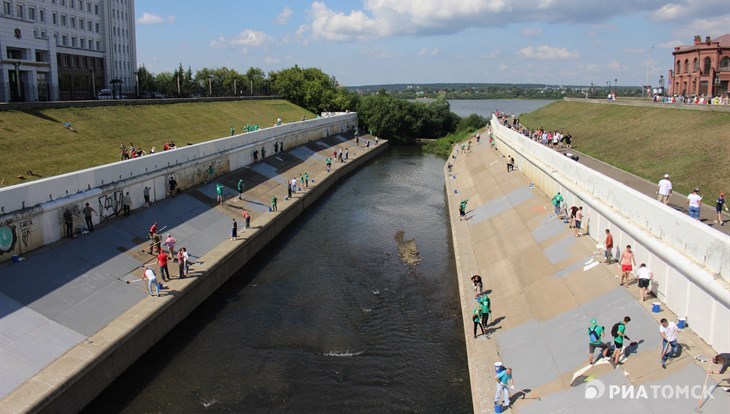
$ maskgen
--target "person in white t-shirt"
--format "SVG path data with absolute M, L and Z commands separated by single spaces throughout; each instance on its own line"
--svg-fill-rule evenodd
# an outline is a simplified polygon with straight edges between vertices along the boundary
M 679 345 L 677 341 L 677 335 L 679 331 L 677 325 L 673 322 L 668 322 L 666 318 L 662 318 L 660 321 L 659 333 L 663 340 L 663 350 L 661 360 L 662 368 L 666 369 L 666 362 L 670 355 L 673 357 L 677 356 L 679 349 Z M 671 346 L 671 352 L 668 350 Z
M 689 216 L 695 219 L 700 220 L 700 207 L 702 198 L 699 194 L 699 188 L 695 188 L 692 193 L 687 196 L 688 203 L 689 207 Z
M 637 271 L 637 280 L 638 286 L 640 290 L 640 294 L 642 302 L 646 300 L 647 292 L 650 282 L 653 277 L 653 272 L 647 267 L 645 263 L 642 263 Z
M 658 193 L 657 191 L 658 196 L 657 200 L 665 204 L 668 204 L 668 199 L 672 192 L 672 184 L 669 178 L 669 174 L 665 174 L 663 179 L 659 181 L 658 186 Z
M 150 268 L 144 265 L 144 272 L 140 280 L 148 279 L 148 291 L 151 296 L 155 296 L 159 297 L 160 295 L 155 272 Z M 153 285 L 157 295 L 153 295 L 152 290 Z

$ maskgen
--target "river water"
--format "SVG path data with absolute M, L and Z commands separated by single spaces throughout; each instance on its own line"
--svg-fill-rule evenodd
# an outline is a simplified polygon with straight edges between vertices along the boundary
M 443 159 L 421 153 L 419 146 L 395 147 L 336 186 L 252 261 L 140 359 L 86 408 L 85 412 L 162 413 L 303 413 L 383 413 L 387 412 L 466 413 L 472 410 L 464 337 L 444 193 Z M 450 100 L 452 110 L 463 117 L 474 112 L 486 117 L 495 110 L 518 114 L 546 105 L 552 101 Z M 403 265 L 397 254 L 396 232 L 404 230 L 406 239 L 415 239 L 423 261 L 416 266 Z

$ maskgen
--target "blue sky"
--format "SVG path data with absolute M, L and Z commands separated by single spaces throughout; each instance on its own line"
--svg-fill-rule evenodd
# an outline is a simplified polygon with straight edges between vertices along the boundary
M 456 82 L 575 84 L 606 86 L 607 81 L 617 79 L 619 85 L 644 85 L 647 78 L 654 86 L 671 66 L 673 46 L 691 44 L 695 35 L 716 37 L 730 33 L 730 0 L 437 0 L 339 0 L 335 1 L 279 0 L 256 1 L 216 0 L 197 1 L 163 0 L 136 0 L 138 62 L 153 72 L 171 71 L 180 63 L 194 69 L 225 66 L 243 72 L 253 66 L 268 72 L 294 66 L 317 67 L 347 86 L 374 84 Z

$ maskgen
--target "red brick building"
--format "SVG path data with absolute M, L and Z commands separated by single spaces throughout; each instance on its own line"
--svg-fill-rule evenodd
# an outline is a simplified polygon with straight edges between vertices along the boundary
M 669 94 L 683 96 L 715 96 L 728 94 L 730 81 L 730 34 L 726 34 L 713 40 L 708 35 L 703 42 L 700 36 L 695 36 L 693 45 L 675 47 L 673 54 L 674 68 L 669 71 L 668 84 Z

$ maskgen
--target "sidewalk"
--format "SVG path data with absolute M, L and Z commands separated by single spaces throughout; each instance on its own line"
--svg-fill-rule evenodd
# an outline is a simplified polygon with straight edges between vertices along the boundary
M 280 212 L 292 203 L 285 199 L 287 181 L 305 172 L 310 175 L 310 189 L 332 174 L 324 171 L 324 160 L 336 148 L 349 148 L 351 161 L 366 151 L 363 142 L 358 146 L 350 134 L 332 136 L 268 157 L 263 161 L 223 176 L 216 177 L 214 182 L 188 190 L 181 194 L 155 203 L 152 207 L 133 210 L 130 217 L 120 217 L 95 227 L 94 231 L 71 240 L 66 239 L 27 254 L 20 263 L 3 262 L 0 267 L 0 398 L 4 399 L 19 386 L 35 376 L 55 360 L 80 344 L 94 342 L 91 338 L 118 317 L 146 301 L 174 300 L 191 281 L 204 275 L 209 255 L 219 255 L 228 243 L 246 243 L 246 239 L 265 226 L 276 214 L 268 212 L 272 195 L 277 195 Z M 199 262 L 191 266 L 189 278 L 179 280 L 177 264 L 170 260 L 168 267 L 173 279 L 161 293 L 162 297 L 149 297 L 146 282 L 136 282 L 142 274 L 141 266 L 149 263 L 161 279 L 155 256 L 148 254 L 148 231 L 153 222 L 158 223 L 163 242 L 169 232 L 177 239 L 176 250 L 186 246 L 192 261 Z M 250 210 L 252 229 L 243 231 L 242 208 Z M 230 241 L 232 217 L 239 222 L 239 241 Z M 217 205 L 215 183 L 222 183 L 225 187 L 223 205 Z M 243 178 L 246 185 L 244 200 L 238 200 L 236 185 L 239 178 Z M 334 162 L 333 172 L 346 164 Z M 294 199 L 301 198 L 307 189 L 294 195 Z M 134 200 L 133 207 L 141 204 L 141 200 Z M 60 376 L 65 374 L 58 372 L 50 375 Z
M 656 200 L 657 195 L 658 181 L 664 177 L 657 177 L 656 182 L 651 182 L 635 175 L 617 168 L 606 163 L 576 151 L 563 148 L 558 150 L 560 153 L 571 152 L 580 156 L 578 162 L 586 166 L 628 186 Z M 730 235 L 730 217 L 728 217 L 728 213 L 723 211 L 723 220 L 727 223 L 723 226 L 715 223 L 716 218 L 715 205 L 715 201 L 720 194 L 709 194 L 699 193 L 703 198 L 704 205 L 702 203 L 700 218 L 702 222 L 725 234 Z M 688 215 L 688 207 L 687 196 L 674 191 L 669 200 L 668 206 Z M 671 181 L 671 172 L 667 172 L 670 174 Z M 730 196 L 726 198 L 730 200 Z
M 574 231 L 553 215 L 549 196 L 529 187 L 529 181 L 518 171 L 507 173 L 505 159 L 484 141 L 467 154 L 459 154 L 453 164 L 454 179 L 444 170 L 460 292 L 474 407 L 476 413 L 492 413 L 495 390 L 494 361 L 500 361 L 512 368 L 517 389 L 512 392 L 512 411 L 522 413 L 690 413 L 697 407 L 698 399 L 653 397 L 650 386 L 664 390 L 684 386 L 702 386 L 708 364 L 700 364 L 692 358 L 699 355 L 711 356 L 715 353 L 689 329 L 684 329 L 679 336 L 683 351 L 678 358 L 672 359 L 667 369 L 662 369 L 658 359 L 662 350 L 658 319 L 664 317 L 675 322 L 677 317 L 664 309 L 659 313 L 651 313 L 652 301 L 640 303 L 638 289 L 633 281 L 629 288 L 619 287 L 617 266 L 599 263 L 600 257 L 594 256 L 596 241 L 588 237 L 574 237 Z M 630 348 L 628 358 L 615 369 L 605 361 L 588 367 L 588 325 L 593 317 L 606 328 L 608 337 L 612 326 L 626 315 L 632 316 L 626 332 L 637 345 Z M 481 275 L 492 302 L 490 340 L 483 335 L 473 339 L 471 315 L 476 303 L 470 277 L 474 274 Z M 726 413 L 730 408 L 730 398 L 722 389 L 713 388 L 712 397 L 702 404 L 702 413 Z M 649 390 L 648 398 L 621 398 L 610 394 L 610 390 L 628 389 L 631 385 Z M 460 222 L 458 214 L 459 201 L 468 198 L 467 220 Z M 586 383 L 603 390 L 599 398 L 588 398 Z M 707 384 L 714 386 L 723 376 L 713 375 Z

